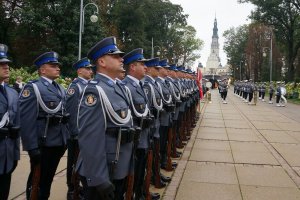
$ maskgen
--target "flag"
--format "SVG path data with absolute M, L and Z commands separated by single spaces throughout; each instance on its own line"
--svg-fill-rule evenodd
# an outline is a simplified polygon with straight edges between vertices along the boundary
M 197 84 L 199 89 L 200 99 L 204 98 L 203 97 L 202 81 L 202 74 L 201 69 L 199 66 L 197 69 Z

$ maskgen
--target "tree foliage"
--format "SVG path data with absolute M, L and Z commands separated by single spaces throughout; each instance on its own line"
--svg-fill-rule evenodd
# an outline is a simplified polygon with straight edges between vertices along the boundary
M 292 81 L 295 77 L 296 67 L 300 68 L 296 60 L 300 46 L 300 6 L 299 0 L 239 0 L 240 3 L 249 2 L 255 5 L 256 9 L 252 13 L 250 18 L 257 21 L 265 24 L 272 27 L 275 34 L 277 40 L 283 48 L 284 56 L 287 68 L 287 79 Z
M 195 29 L 187 24 L 187 15 L 185 15 L 181 6 L 174 4 L 167 0 L 117 0 L 94 0 L 99 8 L 99 20 L 95 23 L 89 22 L 89 17 L 94 13 L 95 9 L 91 6 L 85 9 L 85 18 L 84 33 L 82 36 L 82 57 L 84 57 L 90 47 L 98 41 L 107 36 L 113 35 L 117 37 L 120 48 L 126 52 L 139 47 L 144 48 L 146 56 L 150 58 L 151 52 L 151 42 L 153 37 L 154 45 L 167 50 L 163 55 L 170 59 L 175 58 L 184 58 L 186 63 L 192 62 L 197 56 L 193 52 L 201 49 L 201 40 L 196 38 Z M 47 51 L 55 51 L 59 53 L 62 64 L 62 70 L 64 74 L 72 74 L 71 65 L 77 61 L 78 53 L 79 24 L 80 12 L 80 0 L 2 0 L 0 8 L 0 42 L 8 45 L 10 54 L 16 67 L 27 66 L 32 66 L 33 60 L 41 53 Z M 90 2 L 84 1 L 84 5 Z M 182 34 L 183 29 L 186 33 Z

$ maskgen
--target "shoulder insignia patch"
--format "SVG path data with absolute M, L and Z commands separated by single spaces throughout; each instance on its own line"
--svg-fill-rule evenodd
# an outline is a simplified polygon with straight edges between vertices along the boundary
M 24 89 L 22 93 L 22 97 L 26 98 L 30 96 L 30 90 L 28 89 Z
M 73 88 L 69 88 L 68 92 L 66 93 L 71 96 L 72 95 L 75 93 L 75 89 Z
M 92 106 L 96 104 L 97 102 L 97 97 L 93 94 L 88 94 L 85 99 L 85 104 L 88 106 Z

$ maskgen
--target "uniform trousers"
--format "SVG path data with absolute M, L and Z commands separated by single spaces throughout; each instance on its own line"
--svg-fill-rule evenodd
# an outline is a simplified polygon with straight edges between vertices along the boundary
M 253 98 L 253 93 L 249 93 L 249 102 L 251 102 Z
M 269 101 L 272 101 L 273 93 L 269 93 Z
M 280 95 L 276 95 L 276 102 L 278 105 L 281 97 Z
M 0 174 L 0 200 L 7 200 L 9 195 L 11 181 L 11 177 L 12 173 L 15 169 L 17 165 L 17 161 L 15 161 L 14 164 L 13 168 L 9 172 L 4 174 Z M 3 170 L 6 171 L 6 169 Z
M 261 95 L 261 96 L 263 100 L 265 96 L 265 92 L 262 92 Z
M 160 134 L 160 148 L 161 162 L 161 166 L 165 166 L 167 161 L 167 148 L 168 132 L 168 128 L 170 127 L 166 126 L 160 126 L 159 132 Z
M 67 142 L 68 153 L 67 160 L 67 184 L 69 192 L 74 190 L 74 186 L 72 182 L 72 178 L 73 166 L 74 163 L 76 158 L 75 157 L 75 153 L 76 147 L 78 151 L 79 150 L 78 141 L 79 140 L 69 139 Z
M 146 168 L 147 160 L 147 155 L 148 149 L 144 149 L 138 148 L 135 153 L 135 164 L 134 183 L 134 188 L 135 198 L 138 199 L 144 194 L 144 181 Z
M 64 146 L 58 146 L 56 147 L 42 147 L 41 150 L 41 161 L 40 159 L 41 170 L 39 188 L 39 200 L 46 200 L 49 198 L 51 189 L 52 182 L 58 165 L 61 158 L 64 154 L 66 147 Z M 29 199 L 31 186 L 32 184 L 32 177 L 34 169 L 36 165 L 37 164 L 33 162 L 32 158 L 30 158 L 31 168 L 31 170 L 28 178 L 26 190 L 27 199 Z

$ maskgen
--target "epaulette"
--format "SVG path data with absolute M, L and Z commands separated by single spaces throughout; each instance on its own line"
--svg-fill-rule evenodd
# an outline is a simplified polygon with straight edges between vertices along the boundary
M 90 83 L 89 84 L 93 85 L 97 85 L 99 82 L 99 80 L 92 80 L 88 82 Z
M 37 80 L 32 80 L 28 81 L 28 83 L 34 83 L 39 81 Z

